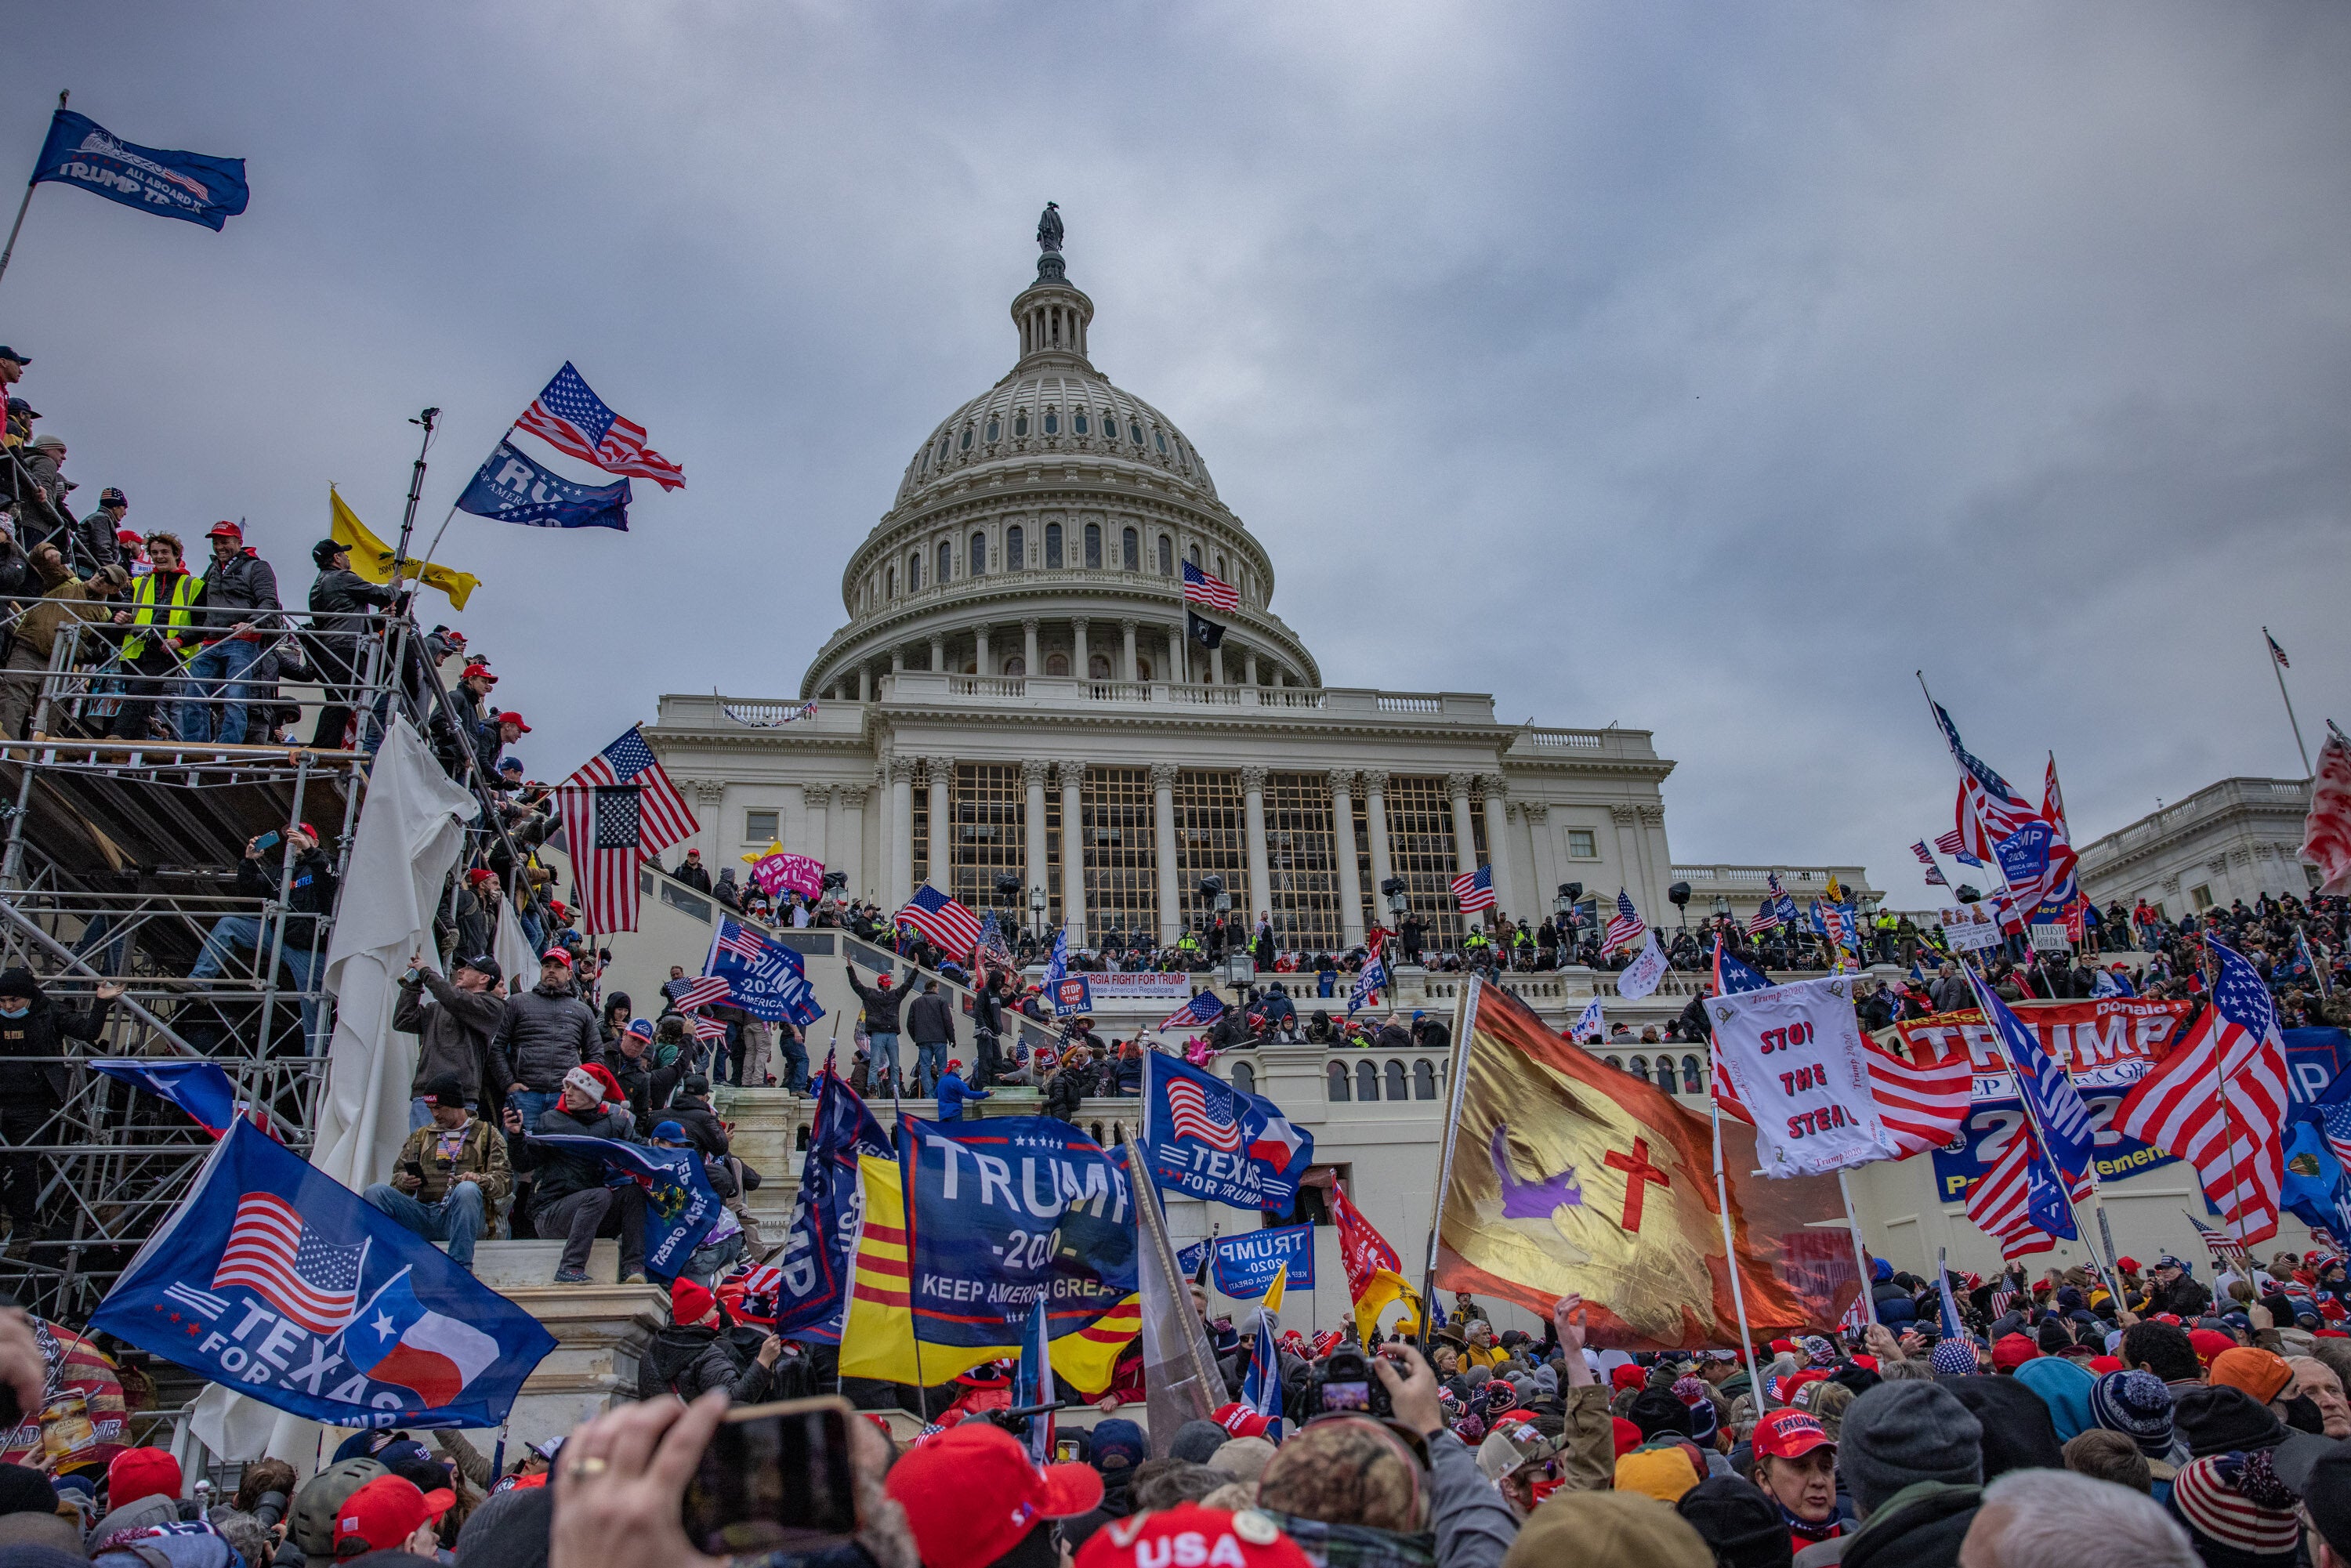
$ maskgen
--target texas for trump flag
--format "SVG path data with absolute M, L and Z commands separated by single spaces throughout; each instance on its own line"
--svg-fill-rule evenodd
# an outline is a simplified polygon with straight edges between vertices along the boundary
M 1312 1161 L 1312 1135 L 1290 1124 L 1272 1102 L 1238 1090 L 1212 1074 L 1160 1051 L 1145 1053 L 1143 1137 L 1152 1175 L 1162 1188 L 1247 1209 L 1285 1211 L 1295 1204 L 1298 1182 Z

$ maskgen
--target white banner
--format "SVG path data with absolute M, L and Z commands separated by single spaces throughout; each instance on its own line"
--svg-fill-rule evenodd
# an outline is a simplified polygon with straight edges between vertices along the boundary
M 1947 945 L 1953 952 L 1969 952 L 1999 946 L 2003 939 L 1993 905 L 1989 901 L 1945 908 L 1938 913 Z
M 1125 1000 L 1183 1000 L 1190 996 L 1192 977 L 1181 972 L 1107 973 L 1087 973 L 1085 977 L 1090 983 L 1092 999 L 1096 1004 Z
M 1644 998 L 1654 992 L 1668 968 L 1667 955 L 1659 946 L 1653 929 L 1647 934 L 1643 950 L 1619 976 L 1617 990 L 1620 997 L 1628 1000 Z
M 1771 1177 L 1822 1174 L 1890 1157 L 1896 1151 L 1880 1128 L 1853 998 L 1853 977 L 1838 976 L 1708 998 L 1717 1064 L 1753 1118 L 1762 1175 Z

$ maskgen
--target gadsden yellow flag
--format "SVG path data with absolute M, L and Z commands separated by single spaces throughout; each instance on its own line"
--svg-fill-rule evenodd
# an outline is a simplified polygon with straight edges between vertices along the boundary
M 352 571 L 372 583 L 390 582 L 395 551 L 371 533 L 330 485 L 330 538 L 350 549 Z M 443 591 L 455 609 L 462 611 L 472 591 L 480 585 L 478 577 L 433 563 L 423 563 L 411 559 L 402 570 L 406 578 Z

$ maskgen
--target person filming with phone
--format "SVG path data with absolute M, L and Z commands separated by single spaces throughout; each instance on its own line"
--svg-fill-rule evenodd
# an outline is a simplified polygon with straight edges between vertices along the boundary
M 256 970 L 266 960 L 266 948 L 274 944 L 298 992 L 313 992 L 327 956 L 319 924 L 333 915 L 338 881 L 315 828 L 306 822 L 293 824 L 283 835 L 274 831 L 248 840 L 235 874 L 238 895 L 280 904 L 282 939 L 268 928 L 263 915 L 227 915 L 215 921 L 182 988 L 193 988 L 190 983 L 217 979 L 225 973 L 232 952 L 254 955 Z M 301 1009 L 308 1052 L 318 1056 L 326 1046 L 318 1030 L 322 1009 L 317 1001 L 304 1000 Z M 290 838 L 292 848 L 289 865 L 282 845 Z

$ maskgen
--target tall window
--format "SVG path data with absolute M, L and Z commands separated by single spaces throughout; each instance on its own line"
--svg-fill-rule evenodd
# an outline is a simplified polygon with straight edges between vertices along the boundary
M 1073 430 L 1075 434 L 1081 436 L 1087 434 L 1089 430 L 1089 416 L 1082 411 L 1078 411 L 1073 415 Z
M 996 416 L 991 415 L 986 427 L 985 438 L 987 443 L 993 444 L 998 440 L 1000 430 L 999 422 Z
M 1270 910 L 1279 947 L 1309 955 L 1343 950 L 1335 857 L 1336 842 L 1328 779 L 1325 774 L 1270 774 L 1266 788 L 1266 832 L 1270 886 L 1259 904 Z
M 1102 532 L 1100 525 L 1089 522 L 1084 528 L 1084 565 L 1090 569 L 1100 569 L 1102 564 Z
M 1230 771 L 1186 770 L 1178 773 L 1174 794 L 1179 904 L 1187 924 L 1196 928 L 1215 915 L 1212 908 L 1198 898 L 1196 885 L 1203 876 L 1219 875 L 1231 900 L 1230 915 L 1239 920 L 1245 937 L 1253 932 L 1258 904 L 1249 883 L 1243 803 L 1238 775 Z
M 1059 569 L 1063 565 L 1062 529 L 1061 523 L 1051 522 L 1047 525 L 1045 534 L 1045 566 L 1049 569 Z
M 952 547 L 948 541 L 941 540 L 936 549 L 936 568 L 934 578 L 935 583 L 944 584 L 952 578 Z
M 1139 534 L 1136 528 L 1130 527 L 1123 529 L 1122 543 L 1122 565 L 1124 570 L 1131 571 L 1139 570 Z
M 922 559 L 920 550 L 910 551 L 907 560 L 907 587 L 909 594 L 920 591 L 922 568 Z
M 1188 547 L 1186 554 L 1191 564 L 1196 568 L 1200 565 L 1200 546 L 1196 542 Z
M 1049 409 L 1043 416 L 1043 431 L 1046 435 L 1052 435 L 1058 434 L 1059 423 L 1059 416 L 1056 411 Z
M 953 827 L 950 853 L 951 894 L 971 909 L 982 911 L 1000 904 L 995 890 L 995 876 L 1003 873 L 1024 874 L 1026 789 L 1018 765 L 957 763 L 953 779 L 950 809 Z M 1017 908 L 1000 910 L 999 917 L 1016 931 L 1026 918 L 1025 892 Z
M 1026 563 L 1024 529 L 1020 525 L 1015 524 L 1008 528 L 1005 558 L 1006 570 L 1018 571 L 1025 569 Z
M 1014 423 L 1014 433 L 1016 436 L 1025 437 L 1029 433 L 1029 424 L 1028 412 L 1024 409 L 1016 413 Z
M 1395 776 L 1389 779 L 1385 799 L 1394 873 L 1406 882 L 1409 907 L 1424 921 L 1430 947 L 1456 949 L 1464 933 L 1463 921 L 1451 895 L 1450 880 L 1458 871 L 1452 813 L 1445 779 L 1437 776 Z
M 985 574 L 987 564 L 987 539 L 985 534 L 976 532 L 971 536 L 967 559 L 969 575 L 976 577 Z
M 893 565 L 885 570 L 884 578 L 884 592 L 886 598 L 895 599 L 897 591 L 897 577 L 896 567 Z
M 1172 578 L 1176 575 L 1174 566 L 1173 543 L 1170 536 L 1164 534 L 1159 536 L 1157 548 L 1158 568 L 1160 575 Z
M 1113 930 L 1127 934 L 1140 932 L 1155 944 L 1157 940 L 1156 856 L 1154 842 L 1154 794 L 1147 768 L 1088 768 L 1081 788 L 1081 838 L 1090 938 L 1098 943 L 1102 933 Z

